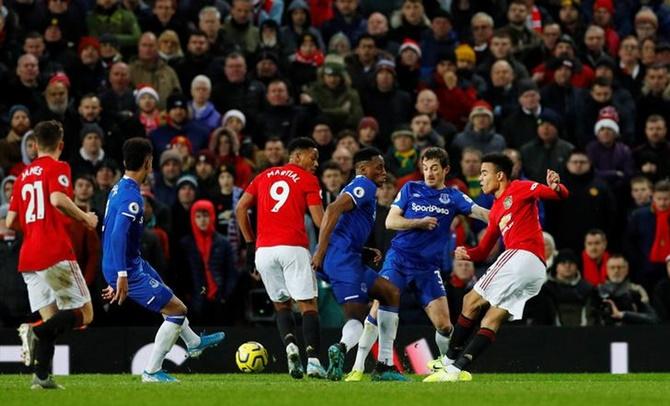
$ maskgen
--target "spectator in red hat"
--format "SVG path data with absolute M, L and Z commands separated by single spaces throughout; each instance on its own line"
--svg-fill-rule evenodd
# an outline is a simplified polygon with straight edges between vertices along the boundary
M 100 44 L 97 38 L 87 36 L 80 39 L 78 47 L 78 58 L 71 70 L 69 71 L 69 75 L 72 79 L 72 88 L 74 92 L 74 96 L 78 98 L 85 94 L 98 91 L 105 81 L 105 71 L 100 56 Z
M 602 28 L 605 32 L 605 46 L 608 53 L 612 56 L 616 55 L 619 48 L 620 37 L 613 26 L 615 10 L 613 0 L 595 0 L 593 7 L 593 23 Z
M 406 91 L 415 99 L 421 73 L 421 61 L 422 53 L 418 43 L 410 39 L 405 39 L 399 48 L 398 55 L 396 58 L 396 67 L 397 79 L 399 88 Z
M 182 160 L 182 172 L 186 173 L 191 171 L 194 167 L 195 161 L 193 154 L 193 147 L 189 139 L 184 135 L 177 135 L 171 139 L 167 147 L 178 152 Z
M 55 119 L 63 125 L 65 147 L 63 151 L 63 159 L 69 159 L 75 156 L 78 149 L 79 143 L 78 125 L 79 119 L 71 104 L 70 87 L 70 80 L 64 73 L 60 72 L 51 77 L 44 93 L 44 103 L 35 115 L 36 117 L 36 122 Z
M 363 117 L 359 123 L 357 131 L 358 139 L 358 143 L 363 147 L 377 147 L 376 139 L 379 132 L 379 127 L 378 123 L 374 117 L 367 116 L 369 117 Z
M 573 63 L 574 67 L 571 81 L 574 87 L 584 88 L 588 87 L 594 79 L 594 72 L 589 66 L 581 63 L 577 56 L 577 49 L 573 38 L 567 35 L 562 35 L 558 40 L 556 45 L 552 51 L 552 58 L 537 66 L 532 70 L 533 78 L 539 85 L 546 85 L 552 81 L 554 72 L 548 65 L 553 64 L 553 59 L 565 57 L 569 58 Z

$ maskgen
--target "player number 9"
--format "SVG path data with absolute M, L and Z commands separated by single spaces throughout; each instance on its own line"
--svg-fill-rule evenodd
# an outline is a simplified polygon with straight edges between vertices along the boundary
M 290 191 L 290 187 L 286 181 L 281 180 L 273 183 L 270 189 L 270 195 L 272 199 L 277 201 L 276 205 L 270 210 L 277 213 L 286 202 L 288 198 Z

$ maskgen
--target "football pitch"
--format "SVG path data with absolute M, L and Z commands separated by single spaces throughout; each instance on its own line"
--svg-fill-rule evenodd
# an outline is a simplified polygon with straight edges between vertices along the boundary
M 621 375 L 599 374 L 473 374 L 473 381 L 467 382 L 429 384 L 420 382 L 421 376 L 410 376 L 415 382 L 362 382 L 354 383 L 311 380 L 296 381 L 283 374 L 180 374 L 176 374 L 181 381 L 177 384 L 141 384 L 138 376 L 124 375 L 74 375 L 57 377 L 57 381 L 67 389 L 58 391 L 31 391 L 29 387 L 30 375 L 0 375 L 0 402 L 3 406 L 14 405 L 48 405 L 58 406 L 81 405 L 161 405 L 273 405 L 404 405 L 503 405 L 507 406 L 530 405 L 608 405 L 667 405 L 670 398 L 670 374 L 635 374 Z

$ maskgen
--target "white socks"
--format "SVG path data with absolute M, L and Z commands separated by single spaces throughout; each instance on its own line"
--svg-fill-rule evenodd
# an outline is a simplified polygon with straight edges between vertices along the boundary
M 390 366 L 394 365 L 393 360 L 393 344 L 396 336 L 398 325 L 399 315 L 397 307 L 380 306 L 378 313 L 379 343 L 379 348 L 378 361 L 387 365 Z
M 200 344 L 201 340 L 199 336 L 190 328 L 188 318 L 185 318 L 182 327 L 180 334 L 181 339 L 182 339 L 188 348 L 192 348 L 196 347 Z
M 171 316 L 166 318 L 158 330 L 155 338 L 153 350 L 148 364 L 144 371 L 150 373 L 154 373 L 162 369 L 163 360 L 172 347 L 175 343 L 179 336 L 184 318 L 186 316 Z
M 451 336 L 452 331 L 453 333 L 453 327 L 452 329 L 448 335 L 444 335 L 440 330 L 436 330 L 435 335 L 435 341 L 439 350 L 440 355 L 442 356 L 446 354 L 448 350 Z
M 378 331 L 377 322 L 372 316 L 368 316 L 365 321 L 363 331 L 358 343 L 358 347 L 355 362 L 352 370 L 357 371 L 364 372 L 366 359 L 374 343 L 378 337 Z
M 353 319 L 349 319 L 345 324 L 342 329 L 342 337 L 340 341 L 342 343 L 346 346 L 347 352 L 353 348 L 358 342 L 361 335 L 363 331 L 363 326 L 361 322 L 357 320 Z

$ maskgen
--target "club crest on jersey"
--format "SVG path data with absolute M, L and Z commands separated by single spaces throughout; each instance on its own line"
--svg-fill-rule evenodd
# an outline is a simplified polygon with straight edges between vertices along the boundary
M 129 211 L 133 214 L 138 214 L 140 209 L 139 206 L 140 205 L 136 202 L 131 202 L 129 205 Z
M 67 176 L 65 175 L 60 175 L 58 178 L 58 182 L 64 187 L 68 187 L 69 183 L 69 180 Z
M 155 289 L 156 287 L 157 289 L 160 283 L 156 280 L 152 278 L 151 277 L 149 284 L 150 282 L 150 286 Z
M 506 210 L 510 208 L 511 207 L 513 203 L 513 199 L 512 196 L 507 196 L 503 202 L 503 205 Z
M 443 204 L 449 204 L 450 200 L 450 198 L 448 194 L 444 193 L 442 193 L 439 198 L 439 201 Z
M 365 190 L 361 187 L 355 187 L 353 191 L 354 195 L 358 198 L 362 198 L 365 194 Z

